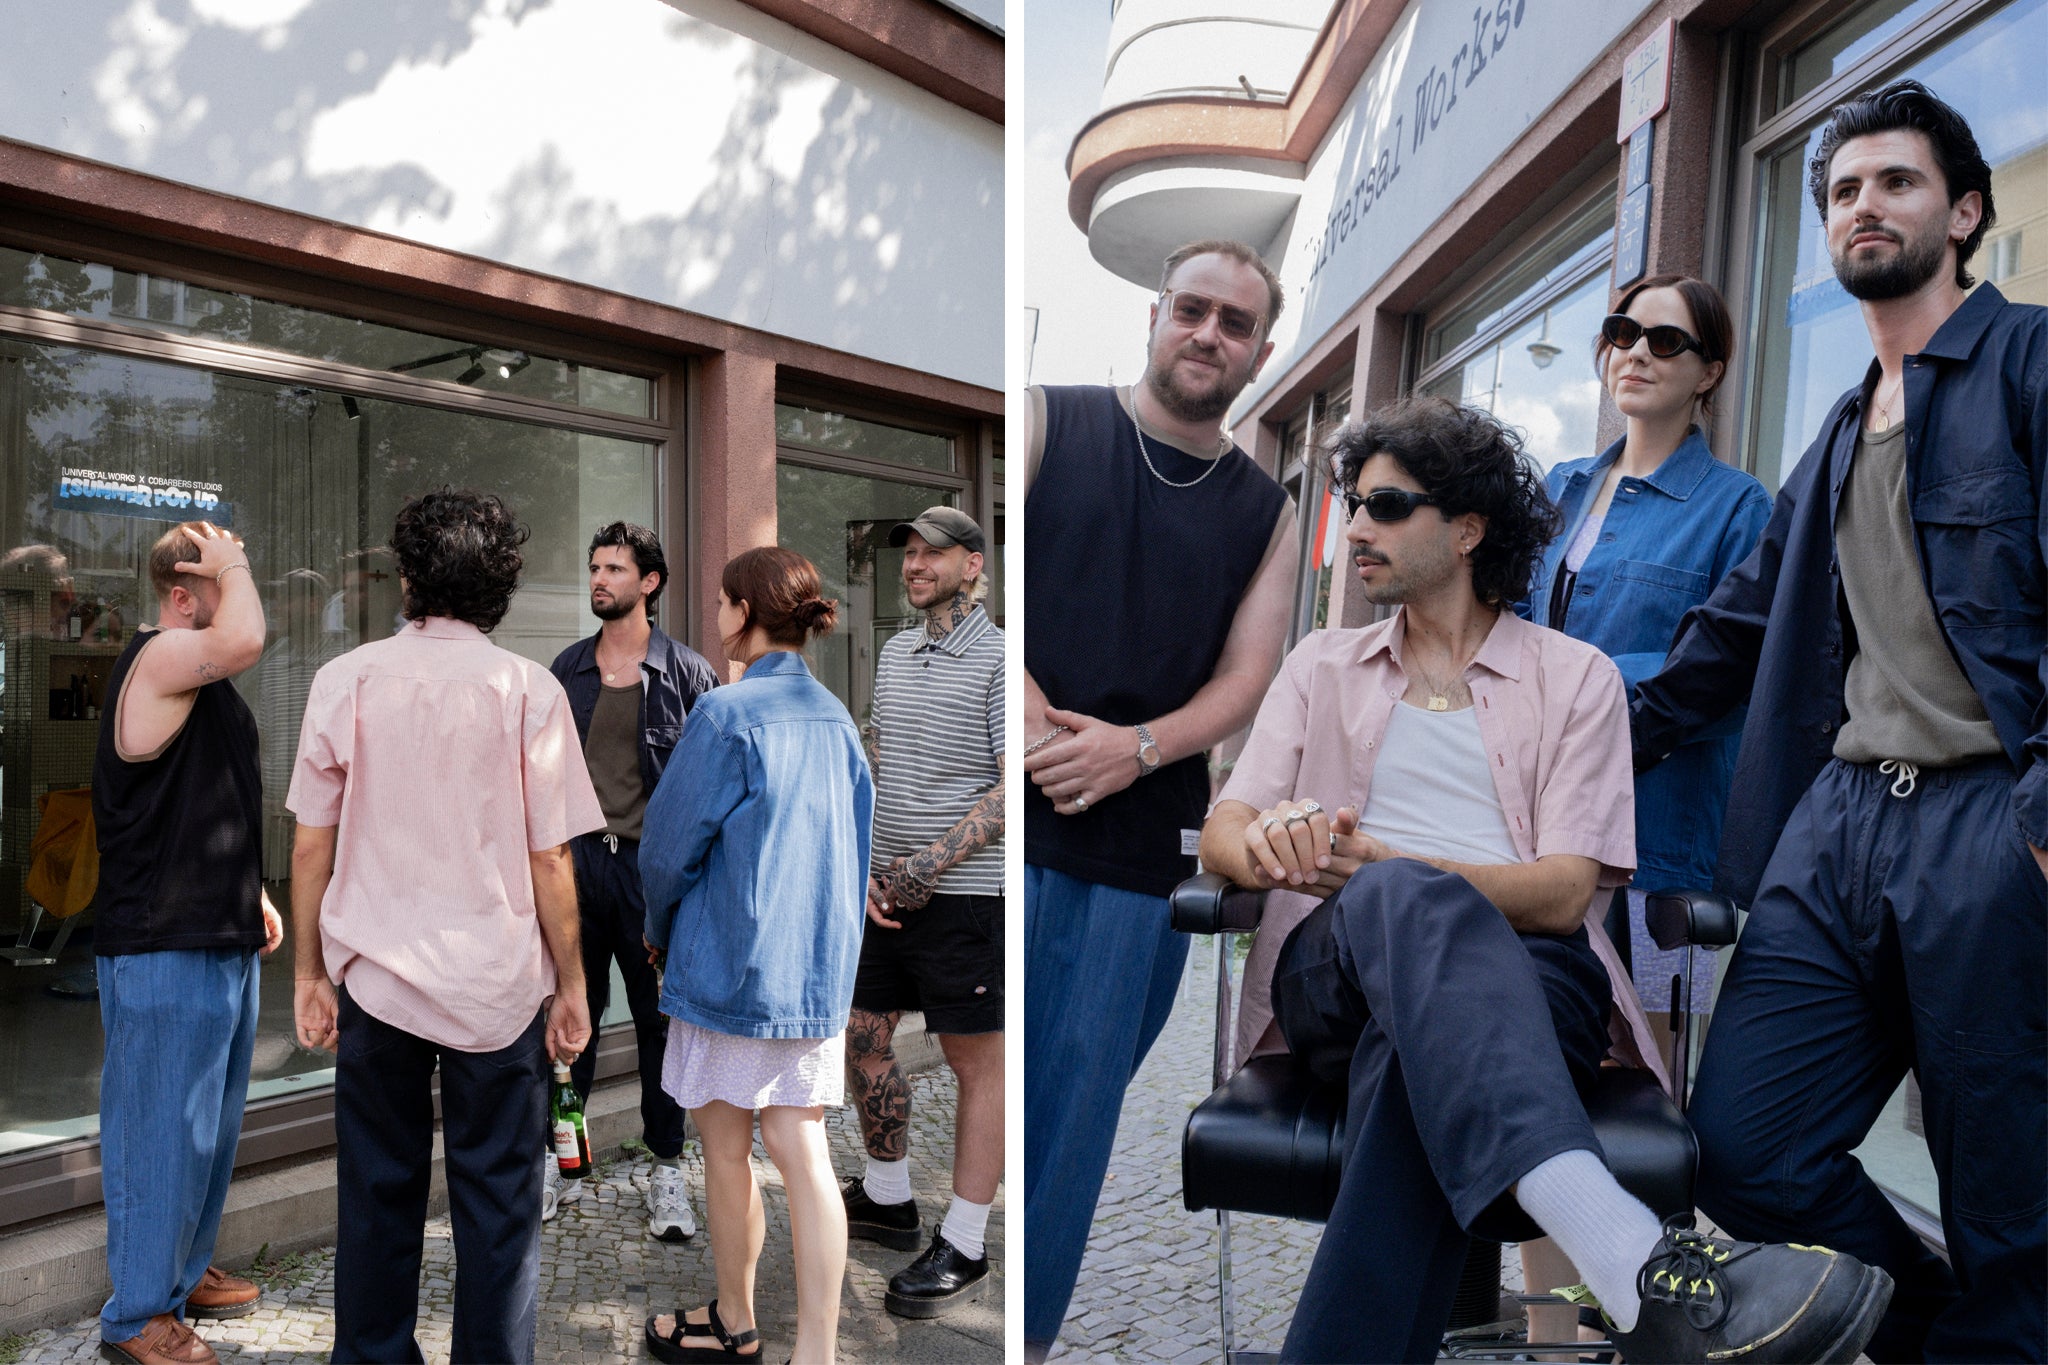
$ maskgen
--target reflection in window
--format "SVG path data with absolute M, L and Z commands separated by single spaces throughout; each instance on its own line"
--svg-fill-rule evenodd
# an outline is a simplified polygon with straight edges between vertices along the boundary
M 1524 317 L 1496 342 L 1425 383 L 1421 391 L 1487 410 L 1523 433 L 1525 453 L 1545 472 L 1562 460 L 1595 454 L 1601 386 L 1590 356 L 1608 301 L 1607 275 L 1600 271 L 1532 317 Z
M 1778 107 L 1782 109 L 1861 62 L 1864 58 L 1926 16 L 1941 8 L 1942 0 L 1877 0 L 1855 6 L 1838 22 L 1802 46 L 1781 64 Z
M 1755 370 L 1751 405 L 1755 474 L 1773 490 L 1787 477 L 1838 397 L 1863 378 L 1873 353 L 1858 307 L 1835 280 L 1823 228 L 1805 185 L 1805 165 L 1820 144 L 1818 124 L 1762 160 L 1759 167 L 1762 288 L 1750 321 Z M 1997 286 L 2010 300 L 2048 304 L 2048 262 L 2027 240 L 2031 223 L 2038 242 L 2048 211 L 2048 89 L 2040 81 L 2039 53 L 2048 50 L 2048 0 L 2017 0 L 1918 60 L 1900 74 L 1921 80 L 1968 119 L 1991 169 L 2001 220 L 1970 266 L 1978 279 L 2010 266 Z M 1996 246 L 2008 234 L 2016 240 L 2011 248 Z
M 654 416 L 654 384 L 645 377 L 343 317 L 165 277 L 0 246 L 0 302 L 87 318 L 98 318 L 196 337 L 237 343 L 292 356 L 457 383 L 486 392 L 534 398 L 637 417 Z
M 0 941 L 48 946 L 56 933 L 46 914 L 37 926 L 23 886 L 46 794 L 88 787 L 110 666 L 136 627 L 158 616 L 145 559 L 155 539 L 177 522 L 204 516 L 244 536 L 270 630 L 262 661 L 234 682 L 257 716 L 264 795 L 264 877 L 287 916 L 291 819 L 283 807 L 307 691 L 317 669 L 352 646 L 389 635 L 400 622 L 399 584 L 386 543 L 398 508 L 409 496 L 446 482 L 500 493 L 531 528 L 521 586 L 495 642 L 544 663 L 595 625 L 587 610 L 585 547 L 594 528 L 615 518 L 654 523 L 653 446 L 235 377 L 81 349 L 0 338 L 0 883 Z M 100 1038 L 93 1004 L 91 909 L 74 914 L 64 950 L 50 966 L 0 968 L 0 1152 L 96 1132 Z M 289 971 L 266 971 L 251 1097 L 326 1083 L 330 1060 L 293 1043 Z M 84 1001 L 45 990 L 67 983 Z
M 903 550 L 887 545 L 889 531 L 899 522 L 912 520 L 928 506 L 960 504 L 955 491 L 808 467 L 784 461 L 777 466 L 778 542 L 810 559 L 819 571 L 825 597 L 842 604 L 838 629 L 810 646 L 807 657 L 816 676 L 847 706 L 857 723 L 865 723 L 871 702 L 874 672 L 882 643 L 919 619 L 905 598 L 901 578 Z
M 839 453 L 951 473 L 956 467 L 954 441 L 951 437 L 855 418 L 839 412 L 782 403 L 776 405 L 777 432 L 780 443 L 825 452 Z

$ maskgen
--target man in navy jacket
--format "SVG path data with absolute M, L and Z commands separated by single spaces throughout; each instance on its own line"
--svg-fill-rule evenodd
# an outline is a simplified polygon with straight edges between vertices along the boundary
M 667 1023 L 659 1010 L 660 978 L 642 945 L 644 902 L 638 860 L 642 817 L 697 698 L 717 684 L 716 672 L 702 656 L 666 636 L 651 618 L 669 571 L 660 542 L 649 528 L 616 521 L 598 530 L 589 548 L 590 608 L 602 623 L 599 632 L 564 649 L 550 666 L 568 697 L 591 779 L 606 817 L 606 829 L 572 841 L 590 1019 L 597 1028 L 609 1001 L 611 962 L 617 961 L 636 1033 L 644 1141 L 655 1161 L 648 1194 L 649 1234 L 664 1241 L 682 1241 L 696 1233 L 679 1161 L 685 1134 L 684 1113 L 661 1087 Z M 542 1216 L 551 1218 L 559 1201 L 580 1191 L 580 1182 L 563 1182 L 550 1163 Z M 571 1074 L 579 1094 L 587 1097 L 595 1075 L 595 1047 L 578 1055 Z
M 1916 83 L 1905 80 L 1834 110 L 1808 174 L 1838 279 L 1860 303 L 1876 355 L 1864 382 L 1841 398 L 1780 492 L 1761 546 L 1684 620 L 1665 669 L 1641 687 L 1632 713 L 1638 767 L 1648 767 L 1739 702 L 1750 701 L 1717 880 L 1750 913 L 1714 1015 L 1690 1115 L 1702 1143 L 1700 1207 L 1741 1239 L 1814 1238 L 1891 1272 L 1898 1290 L 1869 1352 L 1874 1359 L 2047 1360 L 2048 1078 L 2043 1006 L 2048 1000 L 2048 730 L 2044 730 L 2044 492 L 2048 492 L 2048 309 L 2009 303 L 1988 283 L 1969 295 L 1966 265 L 1994 218 L 1989 168 L 1963 118 Z M 1853 1156 L 1910 1066 L 1919 1080 L 1950 1265 L 1928 1251 Z

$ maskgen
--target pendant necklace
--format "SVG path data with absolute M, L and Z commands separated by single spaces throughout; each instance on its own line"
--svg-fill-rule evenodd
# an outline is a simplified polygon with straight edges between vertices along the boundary
M 1470 666 L 1470 658 L 1454 670 L 1449 682 L 1440 684 L 1416 660 L 1416 670 L 1429 693 L 1424 707 L 1431 712 L 1446 712 L 1451 709 L 1449 692 L 1462 679 L 1465 669 Z
M 1890 413 L 1891 402 L 1899 396 L 1903 385 L 1903 372 L 1894 384 L 1892 397 L 1875 403 L 1873 432 L 1885 432 L 1893 422 Z
M 613 684 L 618 673 L 626 671 L 626 667 L 636 667 L 647 657 L 644 649 L 629 665 L 623 665 L 616 669 L 610 670 L 604 670 L 601 658 L 598 662 L 605 684 Z

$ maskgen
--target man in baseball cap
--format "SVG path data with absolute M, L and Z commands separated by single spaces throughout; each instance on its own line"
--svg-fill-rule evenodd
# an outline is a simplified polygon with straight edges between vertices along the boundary
M 890 547 L 905 548 L 913 531 L 933 548 L 946 549 L 956 545 L 964 547 L 970 554 L 986 555 L 986 539 L 981 527 L 966 513 L 956 508 L 941 505 L 928 508 L 911 521 L 899 523 L 892 528 L 889 537 Z

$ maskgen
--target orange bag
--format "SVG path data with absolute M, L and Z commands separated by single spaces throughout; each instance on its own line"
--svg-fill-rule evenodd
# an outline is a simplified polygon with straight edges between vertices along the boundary
M 29 896 L 54 918 L 65 919 L 89 906 L 98 886 L 99 864 L 90 788 L 51 790 L 40 799 L 41 819 L 31 842 L 26 888 Z

